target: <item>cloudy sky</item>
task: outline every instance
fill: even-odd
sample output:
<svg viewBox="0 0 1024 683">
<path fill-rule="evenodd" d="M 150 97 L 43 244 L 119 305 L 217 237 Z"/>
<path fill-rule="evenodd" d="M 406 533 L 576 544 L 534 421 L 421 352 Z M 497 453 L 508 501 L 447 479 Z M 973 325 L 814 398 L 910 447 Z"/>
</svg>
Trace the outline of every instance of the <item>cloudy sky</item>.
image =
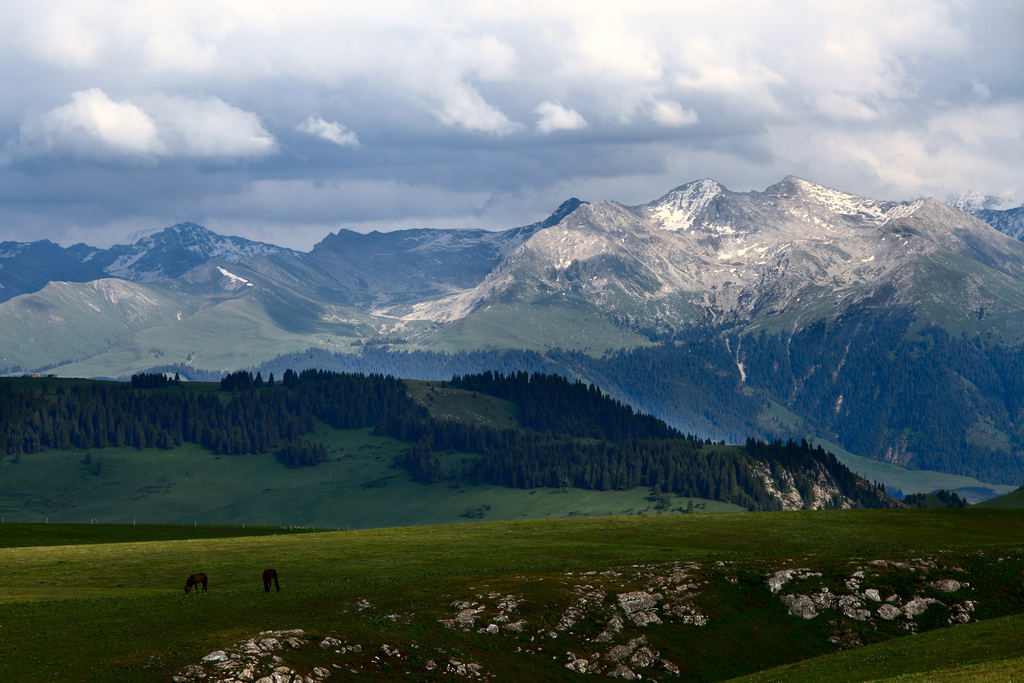
<svg viewBox="0 0 1024 683">
<path fill-rule="evenodd" d="M 380 0 L 369 2 L 247 0 L 7 1 L 0 12 L 0 241 L 42 239 L 109 247 L 133 234 L 192 220 L 214 230 L 306 250 L 340 227 L 362 231 L 417 227 L 508 228 L 540 221 L 570 196 L 643 204 L 692 179 L 714 178 L 733 190 L 761 190 L 790 174 L 853 193 L 899 200 L 980 190 L 1014 207 L 1024 201 L 1024 8 L 1020 0 L 860 0 L 842 5 L 825 0 L 517 1 Z"/>
</svg>

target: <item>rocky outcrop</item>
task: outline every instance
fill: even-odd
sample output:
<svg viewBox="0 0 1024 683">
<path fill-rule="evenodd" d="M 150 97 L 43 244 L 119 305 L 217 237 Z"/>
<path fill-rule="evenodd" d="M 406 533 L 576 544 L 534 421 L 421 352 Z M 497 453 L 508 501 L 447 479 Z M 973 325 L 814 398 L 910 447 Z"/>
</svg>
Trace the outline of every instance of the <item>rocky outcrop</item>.
<svg viewBox="0 0 1024 683">
<path fill-rule="evenodd" d="M 810 590 L 779 595 L 779 599 L 787 606 L 791 615 L 812 620 L 830 609 L 853 621 L 893 622 L 898 620 L 904 629 L 917 631 L 915 619 L 937 605 L 950 612 L 948 624 L 965 623 L 970 620 L 976 604 L 970 600 L 958 600 L 955 596 L 944 600 L 926 593 L 950 595 L 971 588 L 969 583 L 949 578 L 944 578 L 928 581 L 929 572 L 940 568 L 935 560 L 919 558 L 909 562 L 891 561 L 880 559 L 870 560 L 862 567 L 858 567 L 838 585 L 823 585 L 822 574 L 805 568 L 785 568 L 768 574 L 764 580 L 765 587 L 773 594 L 778 594 L 795 579 L 800 581 Z M 907 585 L 907 577 L 911 578 L 916 588 L 914 594 L 902 596 L 892 593 L 883 598 L 885 590 L 879 587 L 891 583 L 895 576 L 899 577 L 898 585 Z M 959 572 L 964 570 L 954 567 L 943 570 Z M 864 587 L 876 581 L 878 586 Z"/>
<path fill-rule="evenodd" d="M 672 628 L 697 629 L 711 622 L 725 595 L 737 591 L 759 591 L 780 600 L 794 618 L 823 619 L 832 632 L 829 639 L 837 649 L 859 647 L 865 627 L 893 634 L 918 630 L 919 621 L 932 627 L 941 609 L 947 624 L 969 623 L 976 609 L 966 571 L 929 557 L 902 561 L 875 559 L 851 563 L 844 573 L 835 568 L 783 567 L 761 574 L 761 584 L 750 583 L 749 567 L 737 562 L 678 562 L 632 566 L 621 570 L 566 572 L 543 585 L 544 604 L 530 603 L 531 592 L 480 592 L 440 605 L 427 617 L 409 613 L 385 614 L 363 597 L 346 605 L 346 611 L 375 622 L 389 620 L 397 626 L 416 624 L 416 633 L 435 628 L 447 640 L 461 643 L 458 653 L 411 640 L 401 641 L 397 627 L 390 642 L 359 643 L 337 632 L 267 631 L 233 644 L 213 649 L 175 674 L 175 683 L 321 683 L 326 680 L 373 679 L 375 675 L 415 680 L 445 676 L 473 679 L 498 678 L 467 654 L 465 644 L 476 642 L 491 652 L 505 648 L 509 656 L 561 660 L 568 671 L 631 680 L 661 680 L 680 674 L 682 666 L 652 644 L 662 640 L 657 630 Z"/>
</svg>

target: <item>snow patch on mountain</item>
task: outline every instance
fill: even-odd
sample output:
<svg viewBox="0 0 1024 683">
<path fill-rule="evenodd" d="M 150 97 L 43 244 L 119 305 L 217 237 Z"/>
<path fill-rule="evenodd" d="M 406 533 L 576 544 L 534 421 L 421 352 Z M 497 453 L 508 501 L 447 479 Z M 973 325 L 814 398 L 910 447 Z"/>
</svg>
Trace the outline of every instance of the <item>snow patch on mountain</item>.
<svg viewBox="0 0 1024 683">
<path fill-rule="evenodd" d="M 4 242 L 0 244 L 0 258 L 16 258 L 28 247 L 30 243 L 24 242 Z"/>
<path fill-rule="evenodd" d="M 885 218 L 884 223 L 911 216 L 923 207 L 928 201 L 924 199 L 919 199 L 909 203 L 896 204 L 885 213 Z"/>
<path fill-rule="evenodd" d="M 287 252 L 287 249 L 238 237 L 218 235 L 201 226 L 191 223 L 182 223 L 151 234 L 140 234 L 130 245 L 116 245 L 107 252 L 113 259 L 103 270 L 109 275 L 139 282 L 158 282 L 165 279 L 178 276 L 190 268 L 215 258 L 232 263 L 240 263 L 255 257 Z"/>
<path fill-rule="evenodd" d="M 718 197 L 722 195 L 724 188 L 714 180 L 704 179 L 677 188 L 656 202 L 643 207 L 642 216 L 666 231 L 691 230 L 701 213 Z M 720 226 L 724 230 L 729 230 L 729 226 Z"/>
<path fill-rule="evenodd" d="M 986 210 L 998 210 L 1012 207 L 1010 198 L 1003 196 L 989 194 L 976 190 L 972 190 L 961 194 L 947 196 L 945 203 L 952 207 L 965 212 L 973 214 Z"/>
<path fill-rule="evenodd" d="M 231 281 L 231 284 L 245 285 L 250 287 L 255 286 L 246 279 L 236 275 L 219 266 L 216 268 L 220 273 Z"/>
<path fill-rule="evenodd" d="M 884 202 L 843 192 L 822 186 L 799 178 L 792 177 L 788 179 L 807 198 L 824 205 L 831 213 L 842 216 L 852 216 L 872 221 L 879 222 L 885 220 L 888 209 L 892 209 L 892 202 Z"/>
<path fill-rule="evenodd" d="M 524 301 L 555 296 L 581 298 L 616 320 L 657 320 L 656 324 L 683 325 L 689 316 L 748 320 L 794 311 L 840 310 L 851 298 L 867 296 L 882 282 L 891 282 L 908 297 L 917 296 L 906 281 L 919 259 L 933 253 L 971 253 L 1000 248 L 968 235 L 970 219 L 931 199 L 897 202 L 866 198 L 790 177 L 762 192 L 734 193 L 712 181 L 699 181 L 680 187 L 651 204 L 628 208 L 612 202 L 596 202 L 578 208 L 556 225 L 536 231 L 475 286 L 404 310 L 405 318 L 450 323 L 501 301 Z M 1011 261 L 991 263 L 1013 277 L 1020 267 Z M 913 219 L 912 224 L 890 236 L 891 224 Z"/>
</svg>

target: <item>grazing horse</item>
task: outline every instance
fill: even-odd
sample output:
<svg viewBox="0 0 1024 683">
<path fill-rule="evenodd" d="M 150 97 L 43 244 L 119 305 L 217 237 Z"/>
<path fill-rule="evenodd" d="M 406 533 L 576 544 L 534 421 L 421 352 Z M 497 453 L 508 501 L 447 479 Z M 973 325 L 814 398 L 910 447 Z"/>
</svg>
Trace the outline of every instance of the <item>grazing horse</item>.
<svg viewBox="0 0 1024 683">
<path fill-rule="evenodd" d="M 262 575 L 265 591 L 266 592 L 270 592 L 271 581 L 275 586 L 278 593 L 280 589 L 278 581 L 278 575 L 275 569 L 266 569 Z"/>
<path fill-rule="evenodd" d="M 188 577 L 185 586 L 185 593 L 188 594 L 191 588 L 195 585 L 197 594 L 199 591 L 198 585 L 202 584 L 202 592 L 207 592 L 207 586 L 208 578 L 205 573 L 196 573 Z"/>
</svg>

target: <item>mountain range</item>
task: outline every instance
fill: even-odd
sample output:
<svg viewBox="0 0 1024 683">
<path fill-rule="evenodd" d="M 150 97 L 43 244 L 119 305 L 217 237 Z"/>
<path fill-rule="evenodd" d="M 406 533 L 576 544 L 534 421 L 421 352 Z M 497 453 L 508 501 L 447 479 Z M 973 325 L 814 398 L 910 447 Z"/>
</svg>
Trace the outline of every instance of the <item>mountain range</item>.
<svg viewBox="0 0 1024 683">
<path fill-rule="evenodd" d="M 931 467 L 1006 483 L 1023 477 L 1024 389 L 1014 377 L 1024 336 L 1024 245 L 1020 233 L 1022 209 L 994 210 L 976 202 L 957 208 L 930 198 L 898 202 L 859 197 L 790 176 L 760 192 L 733 192 L 712 180 L 692 181 L 645 205 L 569 199 L 544 221 L 504 231 L 426 229 L 364 234 L 341 229 L 305 253 L 215 233 L 187 222 L 107 250 L 42 242 L 0 244 L 0 371 L 117 378 L 162 367 L 197 376 L 313 358 L 384 371 L 410 368 L 429 355 L 437 373 L 474 370 L 464 363 L 498 362 L 506 369 L 532 364 L 594 382 L 620 399 L 706 437 L 816 435 L 866 456 L 910 467 Z M 964 414 L 953 421 L 934 414 L 926 392 L 935 390 L 944 408 Z"/>
</svg>

